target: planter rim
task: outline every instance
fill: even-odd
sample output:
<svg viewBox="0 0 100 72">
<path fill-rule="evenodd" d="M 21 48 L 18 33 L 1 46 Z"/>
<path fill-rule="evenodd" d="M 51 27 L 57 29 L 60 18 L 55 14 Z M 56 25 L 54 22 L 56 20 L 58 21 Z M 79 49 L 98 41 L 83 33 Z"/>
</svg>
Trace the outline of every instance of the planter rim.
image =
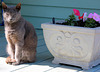
<svg viewBox="0 0 100 72">
<path fill-rule="evenodd" d="M 81 33 L 94 34 L 100 34 L 100 27 L 93 28 L 89 28 L 83 27 L 73 26 L 63 25 L 53 24 L 49 22 L 47 23 L 42 23 L 41 25 L 41 29 L 42 27 L 45 31 L 46 28 L 46 30 L 50 30 L 63 31 L 67 31 L 76 32 L 79 33 L 77 32 Z"/>
<path fill-rule="evenodd" d="M 85 27 L 75 26 L 64 25 L 54 24 L 50 22 L 46 22 L 48 23 L 43 23 L 40 25 L 44 25 L 42 24 L 47 25 L 54 25 L 59 26 L 72 27 L 81 28 L 85 29 L 89 29 L 93 30 L 100 29 L 100 27 L 92 28 Z M 45 28 L 43 26 L 40 27 Z M 59 21 L 58 20 L 58 22 L 59 22 Z M 56 21 L 56 23 L 57 23 L 57 22 Z"/>
</svg>

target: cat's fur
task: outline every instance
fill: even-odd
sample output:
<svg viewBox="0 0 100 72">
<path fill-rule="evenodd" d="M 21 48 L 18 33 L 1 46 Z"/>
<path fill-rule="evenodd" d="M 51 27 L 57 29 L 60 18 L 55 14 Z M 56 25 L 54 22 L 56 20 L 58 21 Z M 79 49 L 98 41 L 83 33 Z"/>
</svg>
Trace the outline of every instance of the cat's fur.
<svg viewBox="0 0 100 72">
<path fill-rule="evenodd" d="M 24 19 L 23 18 L 20 13 L 21 5 L 21 3 L 20 3 L 13 7 L 8 7 L 3 1 L 2 4 L 3 10 L 3 14 L 5 29 L 5 36 L 8 44 L 7 45 L 7 51 L 11 58 L 13 61 L 13 59 L 17 61 L 12 63 L 13 65 L 17 65 L 21 63 L 30 62 L 34 62 L 36 58 L 36 54 L 37 40 L 37 36 L 34 28 L 32 24 L 31 24 L 27 21 Z M 7 62 L 9 63 L 8 60 Z"/>
</svg>

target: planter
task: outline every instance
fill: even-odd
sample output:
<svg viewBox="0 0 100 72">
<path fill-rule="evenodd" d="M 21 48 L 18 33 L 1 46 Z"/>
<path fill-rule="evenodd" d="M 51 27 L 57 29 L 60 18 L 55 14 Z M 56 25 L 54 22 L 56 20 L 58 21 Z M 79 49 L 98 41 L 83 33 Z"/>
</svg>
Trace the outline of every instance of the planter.
<svg viewBox="0 0 100 72">
<path fill-rule="evenodd" d="M 100 27 L 94 28 L 88 28 L 80 27 L 70 26 L 60 25 L 49 23 L 44 23 L 40 26 L 43 28 L 44 38 L 47 46 L 49 50 L 54 57 L 54 60 L 52 62 L 56 64 L 62 63 L 67 64 L 78 66 L 82 67 L 83 69 L 87 69 L 91 68 L 96 65 L 100 63 Z"/>
</svg>

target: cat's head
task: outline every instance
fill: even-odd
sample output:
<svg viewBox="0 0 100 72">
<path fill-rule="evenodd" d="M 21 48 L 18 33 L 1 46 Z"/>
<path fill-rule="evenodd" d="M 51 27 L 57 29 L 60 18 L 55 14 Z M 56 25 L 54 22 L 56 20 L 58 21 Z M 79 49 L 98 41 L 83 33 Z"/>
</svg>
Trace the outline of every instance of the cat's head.
<svg viewBox="0 0 100 72">
<path fill-rule="evenodd" d="M 21 3 L 20 3 L 15 6 L 11 7 L 12 6 L 7 6 L 3 1 L 2 3 L 3 11 L 3 15 L 4 21 L 11 24 L 12 23 L 17 22 L 20 18 L 21 16 L 20 11 L 21 7 Z"/>
</svg>

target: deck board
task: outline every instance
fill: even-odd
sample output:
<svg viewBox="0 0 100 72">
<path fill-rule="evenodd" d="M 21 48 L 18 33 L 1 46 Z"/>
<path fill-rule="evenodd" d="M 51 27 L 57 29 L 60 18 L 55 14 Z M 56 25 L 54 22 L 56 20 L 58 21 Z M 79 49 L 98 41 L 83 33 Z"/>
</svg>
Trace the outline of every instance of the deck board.
<svg viewBox="0 0 100 72">
<path fill-rule="evenodd" d="M 37 55 L 36 53 L 37 60 L 35 61 L 37 62 L 31 63 L 22 64 L 17 66 L 15 66 L 9 65 L 5 63 L 5 60 L 7 56 L 6 51 L 6 44 L 7 44 L 6 40 L 4 36 L 4 32 L 0 32 L 0 35 L 3 34 L 0 38 L 0 72 L 100 72 L 100 65 L 98 65 L 91 69 L 87 70 L 82 70 L 81 68 L 73 66 L 65 65 L 60 65 L 52 64 L 53 57 L 47 48 L 46 44 L 45 43 L 42 30 L 36 30 L 36 31 L 38 38 Z"/>
<path fill-rule="evenodd" d="M 37 53 L 40 53 L 48 51 L 47 47 L 44 45 L 43 46 L 39 46 L 37 49 Z"/>
<path fill-rule="evenodd" d="M 7 55 L 6 50 L 6 45 L 7 43 L 5 37 L 3 36 L 4 37 L 0 37 L 0 56 L 4 56 Z"/>
<path fill-rule="evenodd" d="M 45 43 L 44 39 L 42 39 L 38 41 L 38 45 L 36 46 L 41 46 L 45 45 Z"/>
<path fill-rule="evenodd" d="M 54 65 L 50 63 L 52 60 L 53 59 L 49 59 L 49 60 L 44 61 L 35 65 L 32 65 L 26 68 L 15 71 L 18 72 L 24 72 L 22 71 L 29 72 L 44 72 L 51 69 L 56 67 L 60 65 Z M 34 68 L 34 69 L 33 70 L 33 68 Z"/>
</svg>

